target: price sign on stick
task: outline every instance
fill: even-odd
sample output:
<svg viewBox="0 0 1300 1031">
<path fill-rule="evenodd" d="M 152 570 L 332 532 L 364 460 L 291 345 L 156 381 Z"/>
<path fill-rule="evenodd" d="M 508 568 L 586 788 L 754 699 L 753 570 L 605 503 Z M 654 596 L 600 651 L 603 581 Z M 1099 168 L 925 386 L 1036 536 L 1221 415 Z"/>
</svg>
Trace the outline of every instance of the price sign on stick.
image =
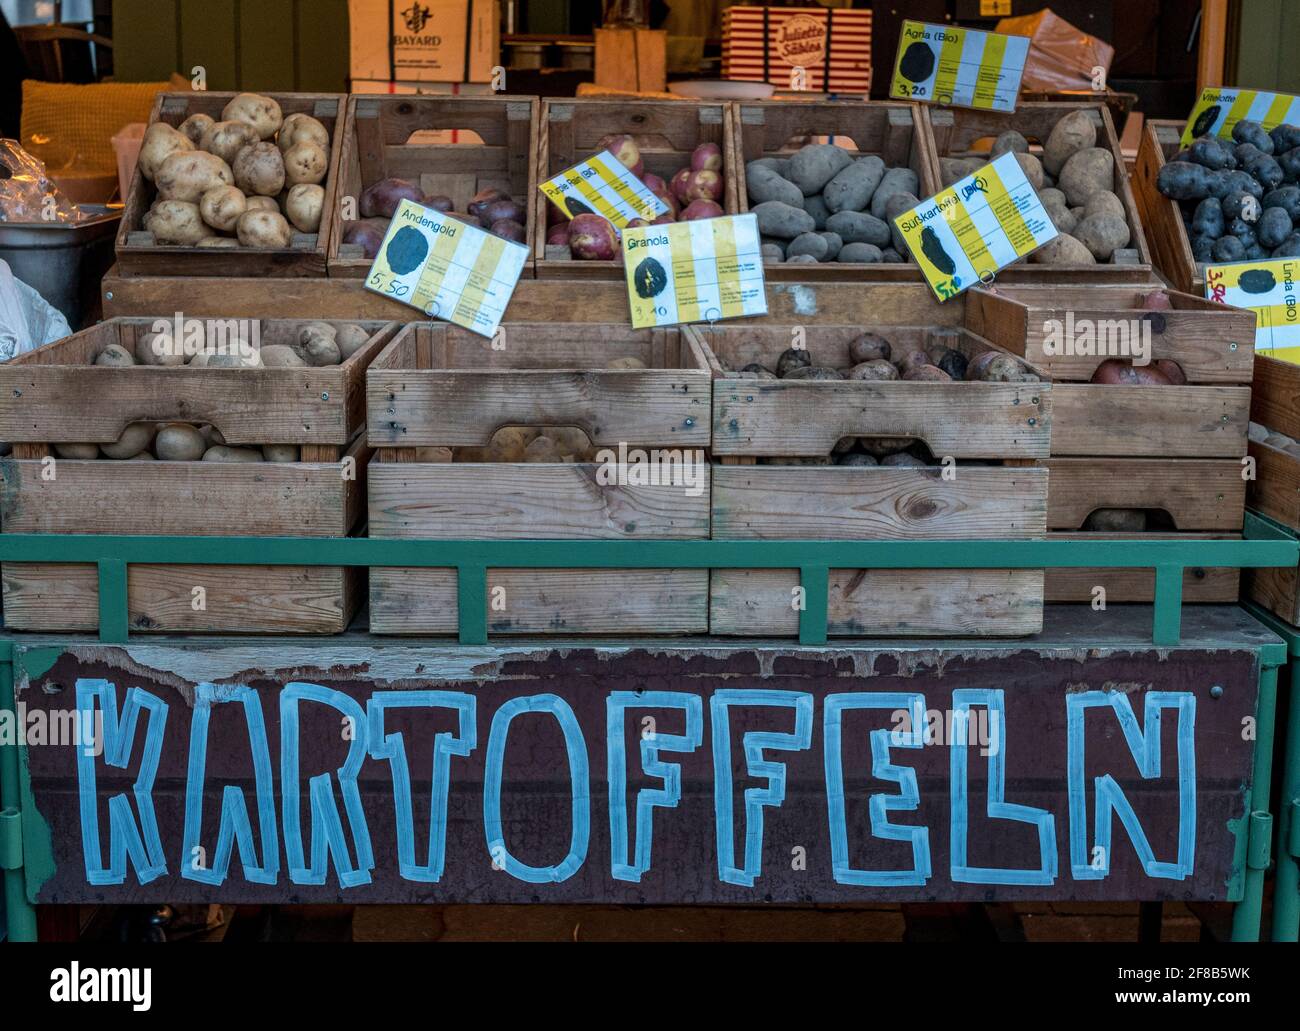
<svg viewBox="0 0 1300 1031">
<path fill-rule="evenodd" d="M 1255 351 L 1273 358 L 1300 365 L 1300 289 L 1296 286 L 1300 278 L 1300 258 L 1277 259 L 1206 265 L 1206 297 L 1212 300 L 1254 311 L 1256 316 Z"/>
<path fill-rule="evenodd" d="M 366 288 L 411 306 L 435 318 L 446 320 L 482 335 L 493 336 L 530 254 L 526 246 L 509 241 L 405 199 L 395 214 L 366 279 Z"/>
<path fill-rule="evenodd" d="M 1006 112 L 1014 112 L 1030 44 L 1030 38 L 907 20 L 903 24 L 890 93 L 892 98 Z"/>
<path fill-rule="evenodd" d="M 1059 235 L 1013 154 L 1008 153 L 894 219 L 895 224 L 940 301 L 957 296 L 978 281 L 990 279 L 1000 269 L 1020 259 Z"/>
<path fill-rule="evenodd" d="M 767 314 L 767 307 L 757 217 L 749 214 L 625 229 L 621 237 L 632 326 L 639 328 Z"/>
<path fill-rule="evenodd" d="M 560 210 L 572 217 L 586 213 L 595 213 L 609 220 L 617 230 L 622 230 L 631 220 L 639 218 L 649 222 L 669 210 L 667 205 L 657 197 L 609 151 L 604 151 L 541 184 L 539 188 Z"/>
</svg>

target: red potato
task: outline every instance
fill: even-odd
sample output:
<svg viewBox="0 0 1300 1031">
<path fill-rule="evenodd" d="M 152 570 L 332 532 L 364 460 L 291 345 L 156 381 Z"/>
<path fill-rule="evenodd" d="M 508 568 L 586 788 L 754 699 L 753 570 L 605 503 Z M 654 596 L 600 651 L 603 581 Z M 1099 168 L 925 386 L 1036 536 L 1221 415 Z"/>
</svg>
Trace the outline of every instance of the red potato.
<svg viewBox="0 0 1300 1031">
<path fill-rule="evenodd" d="M 1154 311 L 1161 310 L 1172 310 L 1173 306 L 1171 300 L 1166 292 L 1162 290 L 1158 290 L 1145 294 L 1143 297 L 1141 307 L 1144 310 Z"/>
<path fill-rule="evenodd" d="M 454 203 L 452 199 L 445 195 L 426 195 L 423 202 L 424 206 L 443 213 L 450 212 L 454 207 Z"/>
<path fill-rule="evenodd" d="M 1091 377 L 1091 383 L 1113 385 L 1171 385 L 1171 381 L 1165 373 L 1154 367 L 1138 367 L 1118 359 L 1108 359 L 1100 364 Z"/>
<path fill-rule="evenodd" d="M 720 174 L 715 171 L 704 170 L 690 173 L 685 183 L 684 190 L 684 199 L 687 203 L 697 200 L 719 201 L 723 196 L 724 183 Z"/>
<path fill-rule="evenodd" d="M 642 218 L 632 218 L 627 224 L 627 228 L 634 228 L 647 227 L 651 224 Z"/>
<path fill-rule="evenodd" d="M 674 175 L 669 185 L 672 193 L 681 204 L 687 204 L 691 201 L 685 194 L 687 184 L 692 174 L 691 168 L 683 168 Z"/>
<path fill-rule="evenodd" d="M 670 212 L 661 215 L 652 220 L 650 224 L 653 225 L 672 224 L 679 220 L 679 219 Z"/>
<path fill-rule="evenodd" d="M 611 260 L 621 253 L 618 237 L 611 223 L 599 215 L 591 214 L 577 215 L 569 224 L 568 243 L 575 258 L 587 260 Z"/>
<path fill-rule="evenodd" d="M 722 154 L 719 146 L 714 142 L 699 144 L 691 154 L 691 169 L 695 171 L 702 171 L 706 170 L 717 172 L 721 170 L 723 165 Z"/>
<path fill-rule="evenodd" d="M 679 217 L 678 221 L 688 221 L 719 217 L 725 213 L 722 208 L 715 200 L 705 200 L 701 199 L 693 201 L 682 210 Z"/>
<path fill-rule="evenodd" d="M 1167 377 L 1172 385 L 1185 385 L 1187 381 L 1186 375 L 1178 363 L 1170 359 L 1159 359 L 1152 363 L 1152 367 Z"/>
<path fill-rule="evenodd" d="M 669 208 L 669 213 L 676 217 L 680 209 L 680 204 L 666 182 L 660 177 L 652 173 L 646 173 L 642 178 L 643 182 L 650 191 Z"/>
<path fill-rule="evenodd" d="M 392 218 L 401 202 L 408 199 L 421 204 L 426 200 L 423 191 L 413 184 L 404 180 L 390 177 L 379 181 L 366 188 L 362 193 L 359 202 L 360 214 L 364 217 L 375 217 Z"/>
<path fill-rule="evenodd" d="M 644 174 L 644 164 L 637 143 L 632 136 L 624 134 L 612 134 L 602 137 L 597 144 L 597 151 L 603 151 L 607 150 L 614 154 L 617 160 L 639 178 Z"/>
<path fill-rule="evenodd" d="M 546 241 L 546 245 L 568 245 L 569 225 L 566 221 L 552 226 L 548 230 Z"/>
</svg>

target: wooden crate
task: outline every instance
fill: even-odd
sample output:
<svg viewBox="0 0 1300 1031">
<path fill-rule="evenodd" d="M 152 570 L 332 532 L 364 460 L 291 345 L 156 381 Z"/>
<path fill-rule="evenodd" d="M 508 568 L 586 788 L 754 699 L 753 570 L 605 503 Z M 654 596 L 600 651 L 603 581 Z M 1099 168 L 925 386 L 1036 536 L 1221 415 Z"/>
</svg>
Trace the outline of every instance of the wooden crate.
<svg viewBox="0 0 1300 1031">
<path fill-rule="evenodd" d="M 1197 263 L 1193 258 L 1190 239 L 1178 202 L 1161 194 L 1157 188 L 1158 176 L 1167 160 L 1181 149 L 1181 137 L 1185 124 L 1181 121 L 1147 120 L 1143 127 L 1137 160 L 1134 189 L 1149 238 L 1150 245 L 1156 267 L 1176 289 L 1200 296 L 1205 294 L 1204 263 Z"/>
<path fill-rule="evenodd" d="M 127 424 L 137 420 L 209 423 L 217 427 L 230 445 L 279 443 L 302 445 L 305 460 L 335 462 L 364 423 L 365 369 L 396 332 L 397 323 L 367 320 L 357 323 L 371 332 L 371 339 L 341 365 L 316 368 L 211 368 L 143 366 L 111 368 L 92 365 L 94 358 L 110 343 L 120 344 L 133 354 L 137 335 L 151 330 L 158 318 L 114 318 L 0 364 L 0 438 L 14 443 L 16 457 L 36 459 L 50 453 L 50 444 L 78 442 L 108 443 L 116 440 Z M 266 320 L 257 320 L 263 346 L 291 341 L 308 319 Z M 214 332 L 231 320 L 212 320 Z M 159 317 L 163 322 L 174 323 L 171 313 Z"/>
<path fill-rule="evenodd" d="M 1149 569 L 1080 568 L 1076 569 L 1050 569 L 1045 571 L 1046 602 L 1051 603 L 1094 603 L 1096 587 L 1104 587 L 1106 603 L 1152 603 L 1154 599 L 1154 571 Z M 1229 604 L 1239 601 L 1241 570 L 1229 567 L 1189 567 L 1183 574 L 1183 599 L 1184 603 Z M 1143 539 L 1162 540 L 1212 540 L 1241 539 L 1241 534 L 1219 533 L 1169 533 L 1151 532 L 1143 535 Z M 1049 534 L 1049 539 L 1083 540 L 1131 539 L 1131 535 L 1095 532 L 1063 532 Z"/>
<path fill-rule="evenodd" d="M 690 154 L 700 143 L 715 142 L 721 149 L 726 163 L 732 115 L 730 104 L 680 100 L 600 99 L 561 99 L 542 101 L 536 180 L 539 184 L 596 153 L 598 141 L 607 134 L 630 134 L 637 140 L 646 170 L 670 181 L 675 172 L 689 163 Z M 539 194 L 533 238 L 536 273 L 539 278 L 624 280 L 622 261 L 558 260 L 546 258 L 549 201 Z M 728 215 L 739 211 L 735 180 L 731 169 L 724 166 L 725 191 L 721 206 Z"/>
<path fill-rule="evenodd" d="M 349 97 L 343 130 L 339 174 L 328 254 L 329 276 L 364 278 L 374 260 L 365 257 L 359 245 L 342 243 L 345 205 L 355 219 L 363 189 L 387 177 L 404 178 L 417 184 L 427 195 L 443 194 L 452 198 L 455 211 L 464 212 L 478 190 L 493 187 L 503 190 L 524 204 L 527 213 L 526 240 L 531 241 L 538 204 L 534 159 L 537 149 L 538 99 L 517 96 L 463 97 L 356 95 Z M 524 268 L 523 277 L 532 278 L 531 264 Z"/>
<path fill-rule="evenodd" d="M 714 449 L 712 535 L 719 539 L 774 539 L 907 540 L 1041 537 L 1046 531 L 1047 473 L 1031 464 L 1049 454 L 1052 429 L 1051 385 L 1043 383 L 1004 384 L 831 381 L 759 381 L 734 378 L 723 371 L 714 384 Z M 829 633 L 850 636 L 1026 635 L 1041 629 L 1043 594 L 1042 570 L 831 570 Z M 714 570 L 711 577 L 710 630 L 719 635 L 794 635 L 799 613 L 790 604 L 798 577 L 794 570 Z M 826 456 L 842 436 L 907 436 L 924 440 L 936 457 L 1006 460 L 1014 465 L 957 467 L 952 478 L 939 469 L 751 464 L 763 459 Z M 770 364 L 791 343 L 793 327 L 768 325 L 693 327 L 723 365 L 735 368 L 756 360 Z M 971 357 L 993 346 L 959 329 L 873 324 L 900 352 L 939 339 Z M 816 363 L 839 367 L 848 363 L 847 346 L 862 326 L 805 326 L 805 342 Z"/>
<path fill-rule="evenodd" d="M 1244 515 L 1246 485 L 1241 461 L 1232 459 L 1053 457 L 1045 463 L 1050 472 L 1048 528 L 1054 531 L 1079 531 L 1090 514 L 1098 508 L 1142 509 L 1166 513 L 1178 532 L 1241 532 Z"/>
<path fill-rule="evenodd" d="M 1251 507 L 1300 534 L 1300 458 L 1270 444 L 1252 440 L 1249 445 L 1249 455 L 1255 461 L 1254 479 L 1247 483 L 1247 500 Z M 1254 569 L 1246 573 L 1247 593 L 1250 599 L 1293 626 L 1300 626 L 1300 567 Z M 1274 365 L 1291 367 L 1272 359 L 1267 360 Z"/>
<path fill-rule="evenodd" d="M 1133 286 L 1062 286 L 1003 288 L 994 293 L 976 287 L 967 294 L 966 325 L 973 331 L 1019 355 L 1053 381 L 1053 456 L 1081 456 L 1199 458 L 1244 458 L 1250 413 L 1255 321 L 1253 313 L 1171 290 L 1172 311 L 1148 312 L 1139 308 L 1146 289 Z M 1061 333 L 1072 318 L 1076 326 L 1088 319 L 1095 327 L 1124 323 L 1127 344 L 1135 333 L 1149 334 L 1151 360 L 1172 359 L 1181 365 L 1189 383 L 1178 387 L 1108 386 L 1088 382 L 1107 355 L 1049 354 L 1044 342 L 1054 322 Z"/>
<path fill-rule="evenodd" d="M 511 425 L 580 427 L 597 447 L 637 446 L 704 450 L 709 444 L 710 379 L 716 370 L 689 329 L 636 330 L 617 325 L 505 324 L 504 349 L 452 325 L 425 323 L 406 326 L 368 370 L 367 436 L 378 451 L 369 475 L 369 535 L 377 538 L 486 539 L 705 539 L 709 531 L 708 483 L 693 497 L 679 485 L 639 486 L 600 483 L 595 462 L 518 464 L 452 461 L 454 448 L 487 446 L 497 428 Z M 488 630 L 495 633 L 631 634 L 702 633 L 707 630 L 708 570 L 493 570 L 488 571 Z M 453 633 L 458 625 L 455 570 L 382 568 L 371 570 L 370 630 L 384 634 Z M 647 364 L 645 370 L 607 370 L 609 361 L 634 356 Z"/>
<path fill-rule="evenodd" d="M 1300 366 L 1273 358 L 1264 353 L 1258 353 L 1254 360 L 1251 407 L 1251 420 L 1295 439 L 1300 439 Z"/>
<path fill-rule="evenodd" d="M 4 533 L 156 534 L 337 537 L 355 531 L 364 513 L 366 448 L 358 436 L 342 462 L 254 463 L 91 461 L 58 459 L 54 477 L 45 477 L 46 461 L 5 459 L 0 464 L 5 484 L 0 512 Z M 160 565 L 128 566 L 128 625 L 134 633 L 336 634 L 344 631 L 363 600 L 363 571 L 332 567 Z M 95 566 L 5 562 L 1 568 L 7 629 L 48 632 L 92 632 L 98 629 L 97 572 Z M 196 588 L 203 588 L 202 607 L 196 608 Z"/>
<path fill-rule="evenodd" d="M 1101 103 L 1021 102 L 1012 114 L 957 108 L 921 107 L 921 117 L 932 139 L 933 173 L 935 181 L 942 184 L 939 159 L 946 157 L 973 157 L 986 156 L 995 137 L 1011 128 L 1024 134 L 1032 145 L 1042 145 L 1059 119 L 1077 110 L 1089 111 L 1098 128 L 1098 146 L 1111 150 L 1115 160 L 1115 178 L 1113 189 L 1127 212 L 1131 235 L 1128 247 L 1118 253 L 1117 261 L 1094 265 L 1037 265 L 1022 261 L 999 271 L 996 278 L 1000 283 L 1114 283 L 1147 282 L 1152 279 L 1152 260 L 1125 167 L 1122 151 L 1107 107 Z"/>
<path fill-rule="evenodd" d="M 893 102 L 801 101 L 774 101 L 736 103 L 727 166 L 733 170 L 739 212 L 750 210 L 745 165 L 758 158 L 787 156 L 815 138 L 828 138 L 856 154 L 879 156 L 890 167 L 908 167 L 918 175 L 921 200 L 939 191 L 929 136 L 923 131 L 914 105 Z M 840 282 L 922 282 L 921 270 L 910 259 L 905 263 L 764 263 L 764 275 L 769 281 Z"/>
<path fill-rule="evenodd" d="M 305 113 L 319 120 L 330 133 L 329 167 L 322 185 L 325 191 L 320 228 L 315 234 L 295 233 L 289 248 L 209 248 L 158 244 L 142 226 L 142 220 L 156 194 L 153 184 L 145 180 L 138 166 L 134 171 L 116 242 L 117 268 L 120 275 L 298 277 L 325 276 L 327 269 L 327 247 L 333 225 L 342 137 L 345 95 L 328 93 L 266 93 L 280 104 L 283 114 Z M 204 113 L 220 121 L 222 110 L 236 93 L 202 91 L 158 94 L 149 122 L 162 120 L 176 128 L 192 114 Z"/>
</svg>

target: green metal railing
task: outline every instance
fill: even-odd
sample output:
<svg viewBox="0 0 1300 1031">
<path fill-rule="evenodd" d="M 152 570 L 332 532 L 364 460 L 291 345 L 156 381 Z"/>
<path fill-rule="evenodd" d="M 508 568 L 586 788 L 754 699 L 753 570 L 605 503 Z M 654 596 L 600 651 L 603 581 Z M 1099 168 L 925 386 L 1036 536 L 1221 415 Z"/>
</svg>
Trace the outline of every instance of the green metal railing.
<svg viewBox="0 0 1300 1031">
<path fill-rule="evenodd" d="M 489 568 L 672 569 L 797 569 L 806 601 L 799 617 L 799 641 L 808 646 L 827 641 L 827 588 L 830 569 L 984 569 L 1151 568 L 1155 575 L 1153 643 L 1175 645 L 1180 639 L 1183 577 L 1187 568 L 1253 568 L 1297 565 L 1300 542 L 1262 523 L 1254 540 L 946 540 L 942 541 L 510 540 L 384 540 L 364 538 L 285 538 L 0 534 L 0 562 L 94 563 L 99 573 L 99 637 L 106 643 L 122 643 L 128 639 L 127 567 L 132 564 L 169 564 L 455 568 L 458 575 L 458 638 L 463 645 L 487 643 L 487 572 Z"/>
</svg>

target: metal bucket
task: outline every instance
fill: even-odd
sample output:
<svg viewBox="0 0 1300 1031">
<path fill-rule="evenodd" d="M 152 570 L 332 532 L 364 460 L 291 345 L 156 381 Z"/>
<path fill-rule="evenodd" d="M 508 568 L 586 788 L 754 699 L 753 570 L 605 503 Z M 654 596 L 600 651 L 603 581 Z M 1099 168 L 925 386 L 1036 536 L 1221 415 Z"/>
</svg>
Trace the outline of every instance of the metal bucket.
<svg viewBox="0 0 1300 1031">
<path fill-rule="evenodd" d="M 74 223 L 12 223 L 0 221 L 0 258 L 8 262 L 15 276 L 35 289 L 51 304 L 63 313 L 74 331 L 94 322 L 101 312 L 100 280 L 114 262 L 114 243 L 121 216 L 121 210 L 86 204 L 79 208 L 95 217 Z"/>
</svg>

